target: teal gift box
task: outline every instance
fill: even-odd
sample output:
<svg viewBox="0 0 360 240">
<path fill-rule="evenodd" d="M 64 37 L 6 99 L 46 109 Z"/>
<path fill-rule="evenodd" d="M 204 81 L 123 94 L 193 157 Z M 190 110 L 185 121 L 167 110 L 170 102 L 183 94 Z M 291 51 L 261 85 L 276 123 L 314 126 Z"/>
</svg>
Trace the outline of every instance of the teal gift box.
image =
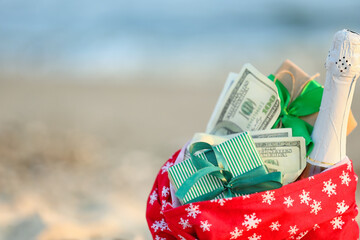
<svg viewBox="0 0 360 240">
<path fill-rule="evenodd" d="M 190 147 L 190 153 L 191 157 L 178 164 L 173 166 L 168 169 L 169 178 L 176 191 L 176 195 L 182 204 L 206 200 L 233 197 L 278 188 L 282 186 L 280 172 L 269 173 L 256 149 L 255 145 L 249 133 L 245 132 L 216 146 L 212 146 L 206 143 L 201 142 L 195 143 Z M 197 154 L 200 150 L 205 150 Z"/>
</svg>

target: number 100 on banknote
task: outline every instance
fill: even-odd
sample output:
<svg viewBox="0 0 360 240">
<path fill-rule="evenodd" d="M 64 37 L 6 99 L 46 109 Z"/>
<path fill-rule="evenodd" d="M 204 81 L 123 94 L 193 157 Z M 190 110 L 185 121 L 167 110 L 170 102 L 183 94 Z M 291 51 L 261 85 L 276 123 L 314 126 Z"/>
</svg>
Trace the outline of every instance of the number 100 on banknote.
<svg viewBox="0 0 360 240">
<path fill-rule="evenodd" d="M 208 124 L 206 132 L 217 135 L 225 135 L 237 133 L 245 131 L 263 130 L 271 128 L 280 114 L 280 102 L 276 85 L 269 79 L 261 73 L 250 64 L 245 64 L 239 74 L 230 74 L 226 82 L 222 93 L 218 101 Z"/>
</svg>

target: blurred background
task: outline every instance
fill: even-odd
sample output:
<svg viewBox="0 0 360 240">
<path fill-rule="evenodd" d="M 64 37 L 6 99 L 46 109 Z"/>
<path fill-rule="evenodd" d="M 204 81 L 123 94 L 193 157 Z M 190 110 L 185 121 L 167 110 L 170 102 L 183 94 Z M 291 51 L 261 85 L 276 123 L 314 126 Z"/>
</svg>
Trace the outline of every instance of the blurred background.
<svg viewBox="0 0 360 240">
<path fill-rule="evenodd" d="M 0 240 L 127 239 L 151 239 L 145 220 L 146 200 L 158 171 L 163 163 L 196 132 L 204 131 L 228 73 L 239 72 L 243 64 L 249 62 L 266 75 L 274 73 L 285 59 L 290 59 L 310 75 L 320 72 L 319 82 L 323 83 L 325 76 L 324 62 L 334 33 L 344 28 L 360 31 L 360 1 L 314 1 L 310 0 L 292 1 L 220 1 L 161 0 L 145 1 L 105 0 L 101 1 L 69 0 L 0 0 L 0 236 Z M 356 129 L 348 138 L 347 150 L 359 175 L 360 172 L 360 129 Z M 352 108 L 356 119 L 360 121 L 360 90 L 357 85 Z"/>
</svg>

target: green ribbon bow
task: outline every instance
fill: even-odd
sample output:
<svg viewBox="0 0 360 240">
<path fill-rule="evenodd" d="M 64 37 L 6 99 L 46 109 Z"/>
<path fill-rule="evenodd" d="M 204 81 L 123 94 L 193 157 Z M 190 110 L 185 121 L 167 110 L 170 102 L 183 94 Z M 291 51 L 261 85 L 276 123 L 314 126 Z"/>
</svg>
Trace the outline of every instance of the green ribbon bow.
<svg viewBox="0 0 360 240">
<path fill-rule="evenodd" d="M 213 199 L 223 192 L 226 198 L 235 197 L 235 193 L 240 194 L 248 194 L 282 187 L 282 181 L 281 172 L 274 172 L 267 174 L 266 170 L 261 166 L 236 177 L 229 171 L 229 167 L 223 155 L 212 146 L 210 144 L 203 142 L 198 142 L 190 146 L 190 152 L 191 160 L 197 171 L 185 181 L 177 191 L 175 195 L 181 200 L 183 200 L 190 189 L 197 182 L 204 176 L 208 174 L 221 180 L 222 186 L 204 195 L 197 197 L 187 203 L 209 200 Z M 205 153 L 208 161 L 194 155 L 194 153 L 201 150 L 210 150 Z"/>
<path fill-rule="evenodd" d="M 313 130 L 313 126 L 298 117 L 306 116 L 318 112 L 320 108 L 323 92 L 323 88 L 316 80 L 310 80 L 305 86 L 302 90 L 299 96 L 290 103 L 291 97 L 289 92 L 283 84 L 279 81 L 275 81 L 278 91 L 281 102 L 281 112 L 278 118 L 273 127 L 273 128 L 277 127 L 281 120 L 283 128 L 292 128 L 293 136 L 301 136 L 305 138 L 305 142 L 307 147 L 307 155 L 309 155 L 313 149 L 314 145 L 311 135 Z M 276 76 L 270 75 L 268 78 L 274 81 Z"/>
</svg>

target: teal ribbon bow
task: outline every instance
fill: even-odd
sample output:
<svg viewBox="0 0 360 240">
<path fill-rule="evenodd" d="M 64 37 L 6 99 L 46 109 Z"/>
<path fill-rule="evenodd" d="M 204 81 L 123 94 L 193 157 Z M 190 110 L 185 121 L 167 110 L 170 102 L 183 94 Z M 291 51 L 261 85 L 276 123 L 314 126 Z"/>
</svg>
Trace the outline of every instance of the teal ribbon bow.
<svg viewBox="0 0 360 240">
<path fill-rule="evenodd" d="M 282 121 L 282 128 L 292 128 L 293 136 L 300 136 L 304 137 L 307 148 L 307 155 L 309 155 L 313 149 L 314 145 L 311 135 L 313 130 L 313 126 L 305 121 L 299 118 L 300 117 L 309 115 L 318 112 L 320 108 L 323 91 L 323 87 L 316 80 L 310 80 L 301 91 L 300 95 L 291 102 L 290 103 L 291 97 L 289 92 L 286 88 L 280 81 L 275 81 L 278 90 L 279 96 L 281 103 L 281 112 L 278 118 L 273 127 L 276 128 Z M 270 75 L 268 78 L 274 81 L 276 76 Z"/>
<path fill-rule="evenodd" d="M 204 176 L 208 174 L 221 180 L 222 186 L 213 191 L 194 199 L 189 202 L 195 202 L 209 200 L 213 199 L 220 194 L 223 193 L 226 198 L 235 197 L 235 193 L 240 194 L 248 194 L 282 187 L 282 181 L 281 172 L 277 172 L 267 173 L 263 166 L 261 166 L 236 177 L 229 171 L 229 167 L 223 155 L 210 144 L 203 142 L 198 142 L 190 146 L 190 152 L 191 160 L 197 171 L 185 181 L 177 191 L 175 195 L 182 201 L 193 185 L 199 181 Z M 193 155 L 200 150 L 207 150 L 206 155 L 207 161 L 201 158 Z"/>
</svg>

